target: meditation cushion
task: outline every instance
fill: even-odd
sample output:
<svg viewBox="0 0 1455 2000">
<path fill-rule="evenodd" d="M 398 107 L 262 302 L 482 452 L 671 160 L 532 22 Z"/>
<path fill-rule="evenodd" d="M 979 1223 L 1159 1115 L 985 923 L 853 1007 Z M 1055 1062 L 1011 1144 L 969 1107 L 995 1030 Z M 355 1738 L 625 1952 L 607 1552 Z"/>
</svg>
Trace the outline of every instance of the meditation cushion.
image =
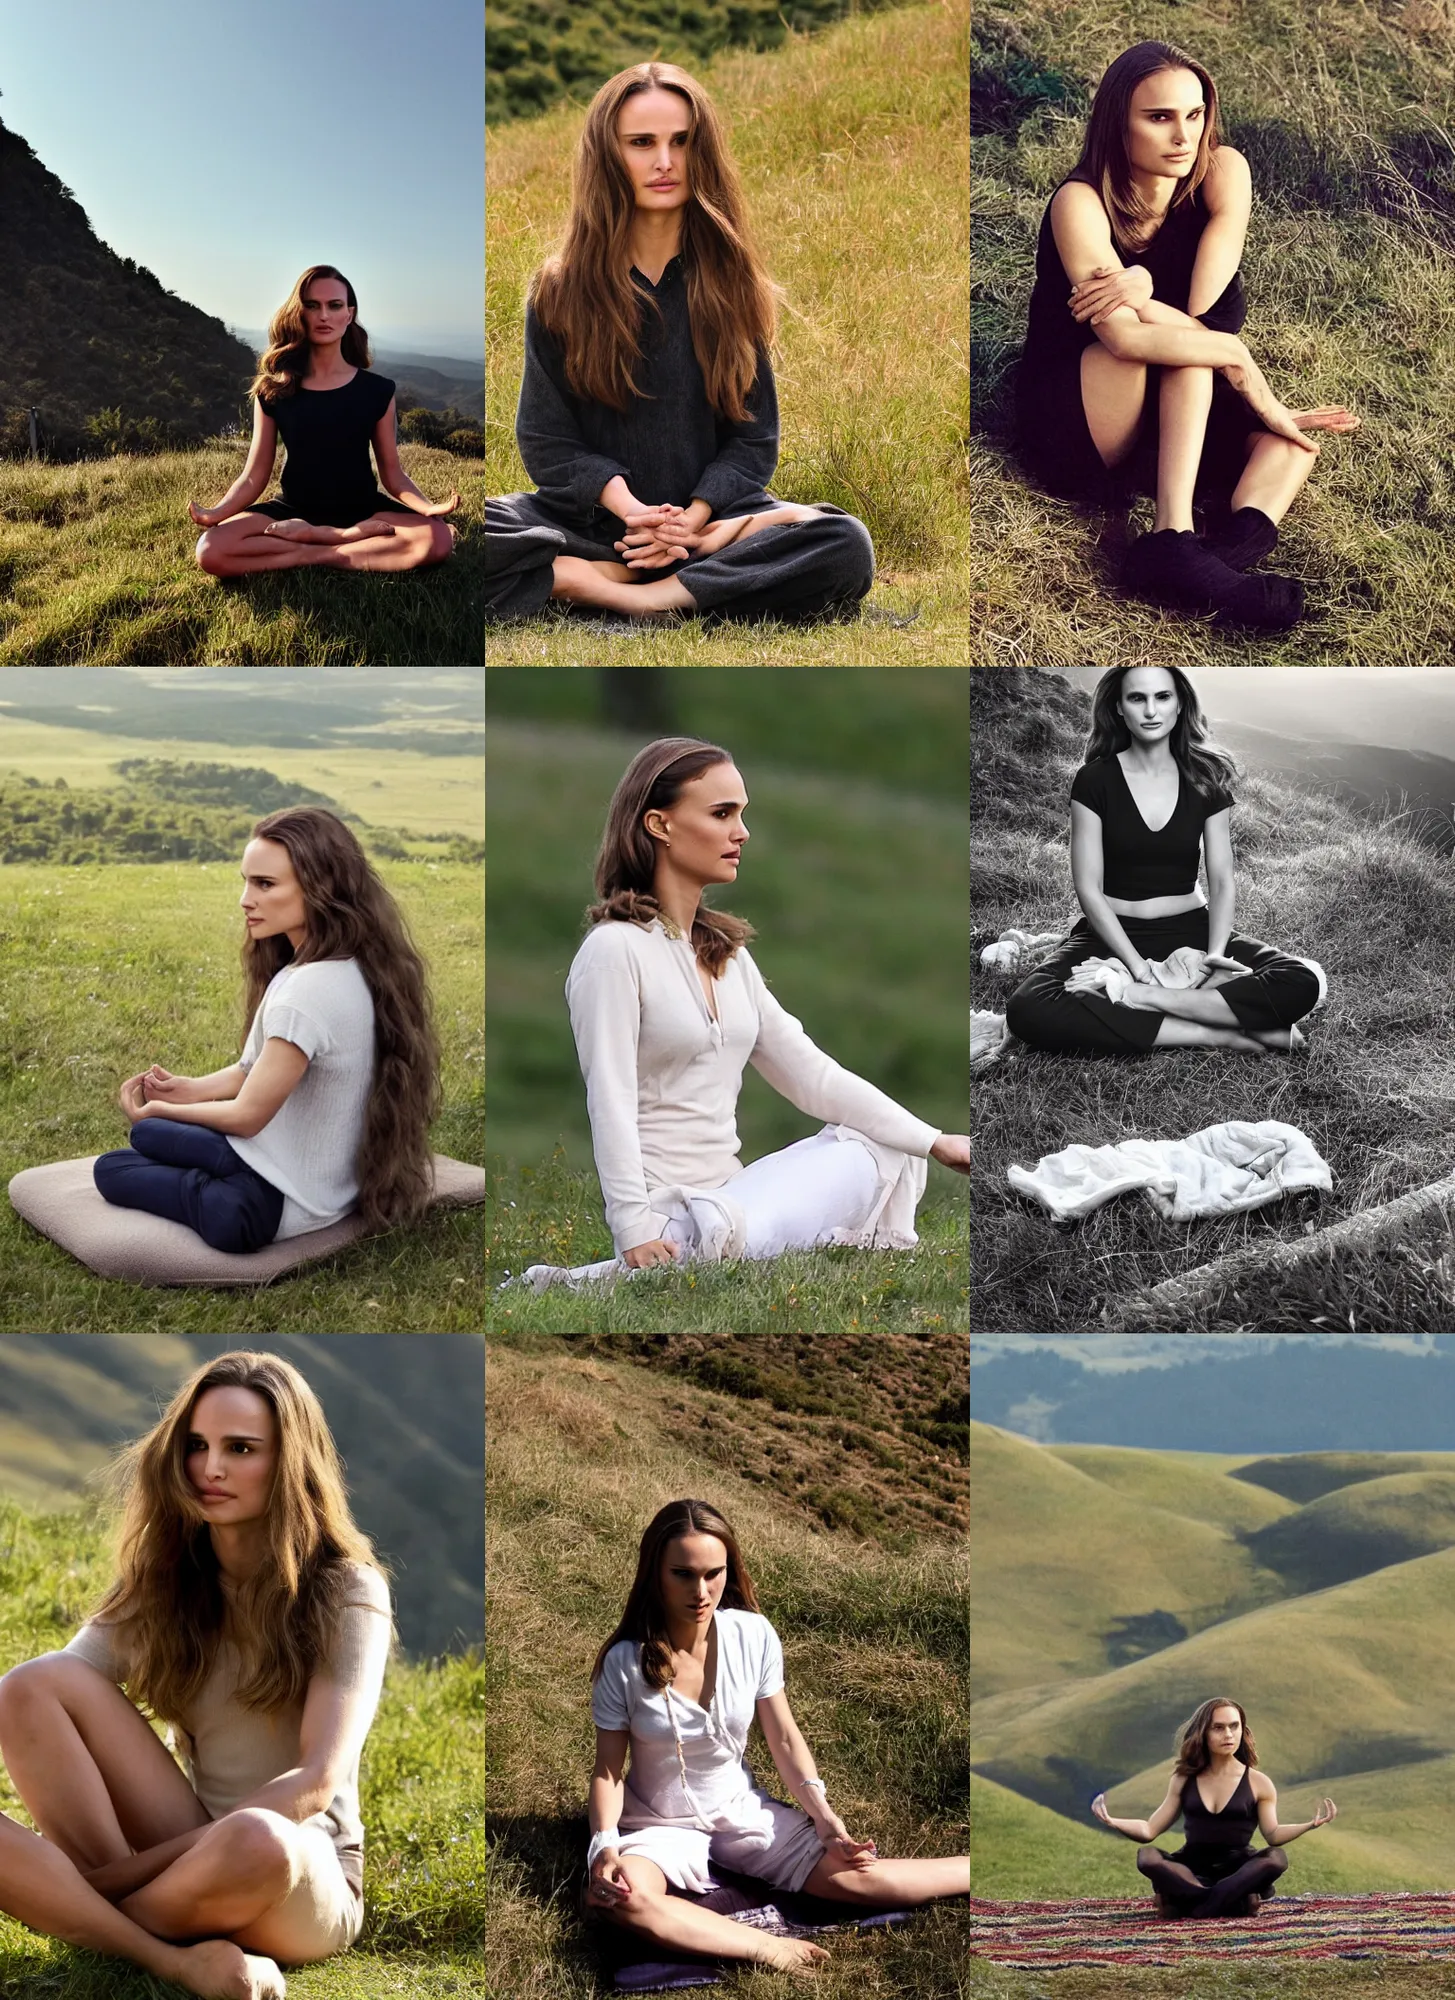
<svg viewBox="0 0 1455 2000">
<path fill-rule="evenodd" d="M 24 1169 L 10 1180 L 8 1192 L 13 1209 L 27 1222 L 100 1275 L 146 1285 L 259 1285 L 330 1255 L 365 1235 L 362 1218 L 356 1213 L 322 1229 L 280 1240 L 250 1254 L 216 1252 L 187 1226 L 149 1213 L 108 1204 L 94 1185 L 92 1156 Z M 433 1207 L 462 1207 L 481 1204 L 485 1198 L 485 1169 L 435 1154 Z"/>
</svg>

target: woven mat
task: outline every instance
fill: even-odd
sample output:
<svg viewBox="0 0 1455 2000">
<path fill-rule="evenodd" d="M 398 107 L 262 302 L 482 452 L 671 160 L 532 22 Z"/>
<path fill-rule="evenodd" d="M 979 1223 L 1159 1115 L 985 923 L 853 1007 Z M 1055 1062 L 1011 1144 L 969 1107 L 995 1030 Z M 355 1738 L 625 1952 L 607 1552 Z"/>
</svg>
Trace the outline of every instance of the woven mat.
<svg viewBox="0 0 1455 2000">
<path fill-rule="evenodd" d="M 857 1912 L 844 1905 L 778 1891 L 748 1878 L 733 1875 L 722 1880 L 705 1896 L 688 1898 L 700 1906 L 781 1937 L 816 1938 L 833 1929 L 867 1929 L 896 1925 L 910 1919 L 910 1911 Z M 668 1991 L 714 1984 L 737 1968 L 726 1963 L 673 1953 L 638 1943 L 627 1933 L 617 1929 L 613 1938 L 608 1931 L 608 1957 L 615 1960 L 615 1983 L 618 1991 L 636 1993 Z M 653 1956 L 636 1956 L 644 1950 Z"/>
<path fill-rule="evenodd" d="M 1318 1960 L 1375 1958 L 1455 1959 L 1455 1894 L 1392 1894 L 1361 1896 L 1287 1896 L 1278 1894 L 1251 1919 L 1164 1920 L 1150 1900 L 1095 1899 L 1076 1902 L 997 1902 L 972 1898 L 971 1954 L 1002 1964 L 1027 1969 L 1177 1965 L 1191 1960 L 1278 1957 Z"/>
</svg>

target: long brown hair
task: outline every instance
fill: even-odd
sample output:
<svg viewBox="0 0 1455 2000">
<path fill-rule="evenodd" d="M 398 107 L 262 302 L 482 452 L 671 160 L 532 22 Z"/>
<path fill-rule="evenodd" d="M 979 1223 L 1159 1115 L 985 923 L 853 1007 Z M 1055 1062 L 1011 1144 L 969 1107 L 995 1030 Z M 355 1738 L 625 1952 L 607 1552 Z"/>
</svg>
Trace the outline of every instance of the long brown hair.
<svg viewBox="0 0 1455 2000">
<path fill-rule="evenodd" d="M 599 901 L 587 910 L 588 922 L 629 921 L 646 925 L 661 914 L 654 890 L 657 844 L 644 828 L 644 817 L 652 810 L 666 811 L 675 803 L 687 784 L 716 766 L 733 762 L 728 751 L 697 738 L 674 737 L 655 740 L 637 754 L 613 793 L 595 869 L 595 885 Z M 716 978 L 734 953 L 755 934 L 746 920 L 698 904 L 690 941 L 699 959 Z"/>
<path fill-rule="evenodd" d="M 1242 1738 L 1234 1757 L 1246 1766 L 1256 1767 L 1258 1763 L 1256 1746 L 1244 1711 L 1239 1703 L 1225 1697 L 1204 1701 L 1187 1721 L 1180 1726 L 1174 1742 L 1176 1761 L 1173 1778 L 1185 1780 L 1207 1769 L 1212 1761 L 1208 1743 L 1208 1734 L 1215 1712 L 1222 1707 L 1236 1708 L 1242 1724 Z"/>
<path fill-rule="evenodd" d="M 615 1630 L 600 1648 L 591 1673 L 595 1682 L 612 1647 L 623 1639 L 641 1643 L 640 1666 L 648 1686 L 661 1690 L 673 1677 L 670 1640 L 660 1583 L 660 1570 L 664 1549 L 673 1539 L 690 1534 L 708 1534 L 722 1541 L 727 1553 L 727 1580 L 719 1606 L 759 1612 L 758 1598 L 731 1527 L 721 1513 L 708 1502 L 682 1498 L 666 1504 L 653 1518 L 642 1535 L 636 1574 L 626 1604 Z"/>
<path fill-rule="evenodd" d="M 641 313 L 651 302 L 630 279 L 629 239 L 636 200 L 632 182 L 620 152 L 615 121 L 629 97 L 654 87 L 674 91 L 687 102 L 689 198 L 682 216 L 681 244 L 693 345 L 710 405 L 722 418 L 740 424 L 750 415 L 746 399 L 758 368 L 758 356 L 773 340 L 776 322 L 775 292 L 751 240 L 742 188 L 719 117 L 702 86 L 674 63 L 646 62 L 627 68 L 601 85 L 588 110 L 574 158 L 572 204 L 564 245 L 533 277 L 529 298 L 542 325 L 561 343 L 568 384 L 576 395 L 622 412 L 637 394 L 634 369 L 642 357 Z"/>
<path fill-rule="evenodd" d="M 276 1354 L 241 1350 L 198 1368 L 176 1393 L 156 1427 L 124 1451 L 113 1475 L 122 1498 L 117 1576 L 91 1617 L 125 1626 L 129 1694 L 165 1721 L 182 1721 L 209 1673 L 228 1615 L 207 1516 L 185 1470 L 186 1447 L 195 1405 L 211 1387 L 245 1387 L 268 1402 L 277 1424 L 277 1465 L 266 1516 L 267 1552 L 258 1570 L 235 1591 L 229 1628 L 244 1659 L 237 1699 L 247 1708 L 271 1712 L 298 1703 L 329 1654 L 343 1606 L 357 1587 L 347 1572 L 351 1564 L 383 1571 L 370 1542 L 351 1519 L 338 1453 L 319 1402 L 303 1375 Z"/>
<path fill-rule="evenodd" d="M 261 396 L 278 402 L 295 394 L 308 366 L 310 348 L 303 302 L 304 291 L 316 278 L 329 277 L 344 285 L 348 304 L 355 315 L 341 338 L 340 351 L 342 359 L 360 369 L 369 369 L 371 358 L 367 334 L 357 318 L 357 301 L 353 286 L 334 266 L 318 265 L 308 267 L 298 279 L 288 300 L 273 314 L 269 327 L 268 345 L 258 364 L 258 371 L 249 390 L 250 397 Z"/>
<path fill-rule="evenodd" d="M 303 895 L 307 915 L 306 938 L 296 954 L 287 935 L 243 940 L 246 1023 L 251 1023 L 271 979 L 287 965 L 352 958 L 357 961 L 374 1003 L 374 1072 L 356 1167 L 359 1209 L 370 1231 L 413 1219 L 427 1207 L 433 1191 L 429 1127 L 438 1110 L 440 1054 L 432 1018 L 425 968 L 399 909 L 350 829 L 334 814 L 320 807 L 284 807 L 258 821 L 251 837 L 276 841 L 287 850 Z"/>
<path fill-rule="evenodd" d="M 1204 95 L 1205 113 L 1192 165 L 1175 188 L 1171 206 L 1182 204 L 1202 184 L 1220 139 L 1217 90 L 1206 68 L 1175 45 L 1155 40 L 1142 42 L 1124 51 L 1107 68 L 1096 91 L 1079 160 L 1071 177 L 1088 182 L 1100 195 L 1119 248 L 1137 249 L 1152 211 L 1133 181 L 1127 147 L 1127 131 L 1132 95 L 1143 81 L 1166 70 L 1187 69 L 1199 79 Z"/>
<path fill-rule="evenodd" d="M 1171 753 L 1195 791 L 1207 797 L 1218 790 L 1232 795 L 1238 771 L 1233 759 L 1212 741 L 1196 692 L 1186 674 L 1177 667 L 1166 667 L 1178 693 L 1180 712 L 1169 738 Z M 1096 684 L 1084 758 L 1087 763 L 1112 757 L 1130 745 L 1131 736 L 1119 707 L 1123 679 L 1133 668 L 1110 668 Z"/>
</svg>

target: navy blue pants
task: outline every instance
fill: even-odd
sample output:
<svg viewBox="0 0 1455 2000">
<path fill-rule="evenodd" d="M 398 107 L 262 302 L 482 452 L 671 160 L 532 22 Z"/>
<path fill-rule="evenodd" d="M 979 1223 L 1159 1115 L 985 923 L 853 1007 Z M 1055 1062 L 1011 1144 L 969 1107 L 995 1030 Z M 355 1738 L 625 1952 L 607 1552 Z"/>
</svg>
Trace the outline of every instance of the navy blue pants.
<svg viewBox="0 0 1455 2000">
<path fill-rule="evenodd" d="M 94 1162 L 94 1181 L 101 1195 L 112 1205 L 143 1210 L 181 1223 L 194 1230 L 214 1250 L 237 1253 L 252 1252 L 274 1241 L 282 1218 L 285 1196 L 245 1163 L 222 1135 L 203 1126 L 160 1118 L 146 1118 L 132 1125 L 130 1148 L 106 1153 Z"/>
</svg>

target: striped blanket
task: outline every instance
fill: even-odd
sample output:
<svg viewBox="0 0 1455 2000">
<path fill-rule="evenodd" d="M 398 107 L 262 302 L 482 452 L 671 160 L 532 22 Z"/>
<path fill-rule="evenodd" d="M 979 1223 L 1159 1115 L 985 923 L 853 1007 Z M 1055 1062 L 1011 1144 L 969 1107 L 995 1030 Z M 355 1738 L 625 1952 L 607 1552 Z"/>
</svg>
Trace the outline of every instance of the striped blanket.
<svg viewBox="0 0 1455 2000">
<path fill-rule="evenodd" d="M 1455 1959 L 1455 1895 L 1404 1893 L 1356 1896 L 1274 1896 L 1254 1918 L 1195 1921 L 1162 1919 L 1150 1898 L 1044 1902 L 997 1902 L 972 1898 L 971 1953 L 1002 1965 L 1039 1970 L 1073 1967 L 1168 1966 L 1195 1960 L 1283 1957 L 1311 1960 L 1386 1958 L 1406 1960 Z"/>
</svg>

